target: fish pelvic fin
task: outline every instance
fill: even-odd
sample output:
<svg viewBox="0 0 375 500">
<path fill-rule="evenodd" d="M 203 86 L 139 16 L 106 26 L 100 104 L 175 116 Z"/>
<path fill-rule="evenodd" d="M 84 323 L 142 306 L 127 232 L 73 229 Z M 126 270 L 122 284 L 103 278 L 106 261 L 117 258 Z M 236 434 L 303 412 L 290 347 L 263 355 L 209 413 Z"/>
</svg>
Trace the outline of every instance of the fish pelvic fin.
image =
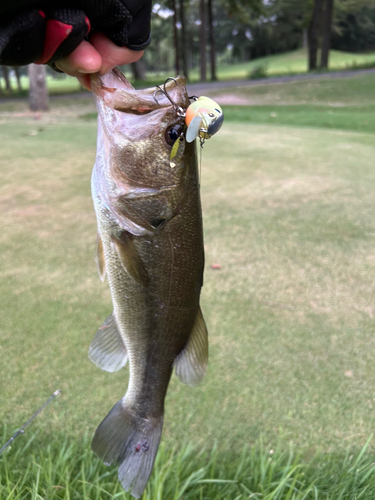
<svg viewBox="0 0 375 500">
<path fill-rule="evenodd" d="M 96 253 L 95 262 L 96 262 L 98 273 L 100 278 L 102 282 L 104 282 L 106 274 L 105 260 L 104 255 L 104 249 L 101 237 L 100 238 L 99 232 L 97 236 Z"/>
<path fill-rule="evenodd" d="M 118 328 L 114 315 L 112 313 L 98 330 L 89 348 L 89 359 L 97 366 L 103 370 L 110 372 L 114 372 L 119 370 L 126 365 L 128 356 L 126 347 Z"/>
<path fill-rule="evenodd" d="M 208 363 L 208 335 L 207 328 L 200 308 L 199 306 L 198 314 L 188 341 L 185 347 L 177 357 L 174 362 L 175 372 L 176 374 L 182 382 L 188 385 L 197 385 L 204 378 Z"/>
<path fill-rule="evenodd" d="M 163 415 L 159 418 L 146 419 L 139 416 L 126 407 L 125 397 L 122 400 L 118 401 L 96 430 L 92 443 L 92 450 L 103 460 L 106 465 L 119 464 L 118 477 L 124 489 L 129 492 L 135 498 L 141 498 L 151 473 L 160 441 L 163 423 Z"/>
<path fill-rule="evenodd" d="M 116 252 L 123 267 L 133 281 L 145 287 L 148 285 L 148 275 L 143 263 L 133 243 L 131 234 L 125 231 L 121 235 L 121 239 L 114 236 L 111 237 Z"/>
</svg>

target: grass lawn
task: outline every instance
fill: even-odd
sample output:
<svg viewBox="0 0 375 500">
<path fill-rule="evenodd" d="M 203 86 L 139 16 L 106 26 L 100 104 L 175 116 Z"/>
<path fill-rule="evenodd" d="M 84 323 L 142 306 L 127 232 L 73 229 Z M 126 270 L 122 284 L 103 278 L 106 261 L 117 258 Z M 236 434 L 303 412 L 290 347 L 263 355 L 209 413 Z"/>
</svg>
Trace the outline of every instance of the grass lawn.
<svg viewBox="0 0 375 500">
<path fill-rule="evenodd" d="M 219 79 L 233 79 L 248 78 L 250 73 L 256 68 L 260 66 L 264 67 L 268 76 L 303 73 L 307 73 L 307 53 L 305 49 L 298 49 L 298 50 L 276 55 L 263 57 L 244 63 L 223 66 L 218 68 L 218 75 Z M 329 70 L 349 69 L 362 66 L 368 66 L 375 65 L 375 53 L 358 54 L 331 50 L 329 61 Z"/>
<path fill-rule="evenodd" d="M 82 92 L 85 90 L 80 85 L 77 79 L 66 75 L 60 75 L 60 73 L 56 79 L 47 74 L 47 84 L 50 95 L 57 94 L 64 94 Z M 22 94 L 26 96 L 28 91 L 29 85 L 29 80 L 27 76 L 22 76 L 21 79 Z M 15 76 L 11 74 L 11 84 L 14 91 L 18 93 L 17 82 Z"/>
<path fill-rule="evenodd" d="M 285 104 L 298 105 L 312 104 L 317 106 L 322 105 L 334 107 L 361 106 L 374 105 L 375 101 L 374 84 L 375 86 L 375 75 L 371 73 L 363 74 L 356 74 L 354 72 L 352 77 L 312 79 L 301 80 L 278 83 L 256 84 L 249 86 L 241 86 L 240 82 L 238 86 L 228 89 L 212 90 L 210 94 L 223 97 L 230 92 L 233 95 L 243 98 L 245 104 L 258 105 L 281 105 Z"/>
<path fill-rule="evenodd" d="M 162 453 L 146 498 L 233 499 L 373 498 L 375 490 L 373 467 L 373 443 L 360 455 L 375 426 L 375 322 L 375 208 L 374 131 L 340 125 L 351 121 L 349 113 L 327 128 L 317 114 L 314 123 L 265 123 L 232 118 L 240 111 L 227 109 L 228 119 L 219 136 L 205 143 L 202 166 L 202 192 L 206 253 L 205 283 L 202 294 L 202 308 L 210 333 L 210 367 L 202 386 L 189 389 L 173 377 L 167 398 Z M 95 331 L 112 310 L 107 284 L 100 283 L 94 264 L 96 225 L 88 181 L 95 155 L 96 123 L 77 117 L 93 110 L 92 102 L 83 100 L 78 108 L 69 99 L 44 116 L 29 115 L 20 107 L 0 111 L 0 195 L 1 215 L 0 350 L 2 443 L 57 389 L 64 391 L 0 459 L 0 498 L 46 498 L 126 498 L 114 484 L 115 469 L 108 470 L 87 450 L 89 439 L 101 419 L 126 390 L 127 369 L 113 375 L 99 370 L 87 359 L 87 349 Z M 27 439 L 36 433 L 34 442 L 24 450 Z M 289 451 L 287 442 L 292 442 L 295 452 Z M 210 264 L 220 264 L 222 269 L 212 269 Z M 159 488 L 175 488 L 167 494 Z M 365 108 L 367 101 L 354 103 Z"/>
<path fill-rule="evenodd" d="M 242 86 L 208 92 L 208 95 L 223 104 L 226 121 L 272 124 L 350 130 L 371 133 L 375 133 L 375 74 L 362 74 L 347 78 L 298 81 L 275 84 L 261 84 L 249 87 Z M 235 106 L 224 106 L 230 102 L 243 104 Z"/>
</svg>

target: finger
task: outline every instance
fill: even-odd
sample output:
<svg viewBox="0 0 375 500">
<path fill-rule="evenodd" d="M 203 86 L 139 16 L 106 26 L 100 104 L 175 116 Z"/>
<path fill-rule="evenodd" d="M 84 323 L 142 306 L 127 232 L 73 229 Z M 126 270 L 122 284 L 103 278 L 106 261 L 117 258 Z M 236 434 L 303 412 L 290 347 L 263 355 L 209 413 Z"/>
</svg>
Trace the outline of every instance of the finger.
<svg viewBox="0 0 375 500">
<path fill-rule="evenodd" d="M 92 90 L 91 83 L 90 75 L 88 74 L 84 74 L 77 76 L 77 78 L 81 85 L 85 88 L 90 91 Z"/>
<path fill-rule="evenodd" d="M 68 56 L 55 62 L 57 68 L 69 75 L 77 77 L 85 74 L 96 73 L 101 69 L 102 63 L 102 57 L 94 47 L 88 41 L 82 41 L 76 49 Z"/>
<path fill-rule="evenodd" d="M 120 47 L 114 44 L 111 40 L 101 33 L 94 33 L 90 38 L 90 42 L 96 50 L 101 55 L 102 62 L 99 73 L 104 74 L 116 66 L 125 64 L 129 64 L 138 60 L 142 57 L 144 51 L 135 51 L 131 50 L 126 47 Z"/>
</svg>

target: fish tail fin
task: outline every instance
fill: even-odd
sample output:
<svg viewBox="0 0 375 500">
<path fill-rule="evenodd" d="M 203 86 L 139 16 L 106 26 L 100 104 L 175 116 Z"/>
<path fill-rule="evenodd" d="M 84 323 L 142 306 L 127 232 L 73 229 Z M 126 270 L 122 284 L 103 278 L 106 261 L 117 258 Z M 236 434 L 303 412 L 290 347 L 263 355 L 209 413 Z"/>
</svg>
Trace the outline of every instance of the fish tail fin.
<svg viewBox="0 0 375 500">
<path fill-rule="evenodd" d="M 115 463 L 119 464 L 118 477 L 125 491 L 129 491 L 133 497 L 140 498 L 146 486 L 152 470 L 161 437 L 163 422 L 163 414 L 159 418 L 145 419 L 137 415 L 128 408 L 124 398 L 118 401 L 96 430 L 92 443 L 92 450 L 108 465 Z"/>
</svg>

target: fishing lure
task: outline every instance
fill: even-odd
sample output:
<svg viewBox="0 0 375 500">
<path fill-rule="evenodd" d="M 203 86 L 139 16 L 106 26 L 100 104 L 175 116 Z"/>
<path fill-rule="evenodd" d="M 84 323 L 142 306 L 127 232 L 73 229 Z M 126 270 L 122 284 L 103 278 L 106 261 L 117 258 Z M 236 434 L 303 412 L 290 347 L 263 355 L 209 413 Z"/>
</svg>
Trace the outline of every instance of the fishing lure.
<svg viewBox="0 0 375 500">
<path fill-rule="evenodd" d="M 187 126 L 186 139 L 187 142 L 192 142 L 198 137 L 203 140 L 211 138 L 215 134 L 216 134 L 223 124 L 224 116 L 221 107 L 213 100 L 204 96 L 195 99 L 186 110 L 185 121 Z"/>
<path fill-rule="evenodd" d="M 185 140 L 189 143 L 194 141 L 198 136 L 202 147 L 205 140 L 210 138 L 219 131 L 223 123 L 224 117 L 221 107 L 213 100 L 204 96 L 199 97 L 195 96 L 188 98 L 193 100 L 186 110 L 175 104 L 169 95 L 166 89 L 166 83 L 171 80 L 178 84 L 174 78 L 170 77 L 164 82 L 163 86 L 157 86 L 157 90 L 154 93 L 154 100 L 158 103 L 156 96 L 159 92 L 167 98 L 175 108 L 177 116 L 185 118 L 186 131 L 182 131 L 179 135 L 176 135 L 176 140 L 172 148 L 170 156 L 170 162 L 171 168 L 175 167 L 178 160 L 182 157 L 185 147 Z"/>
<path fill-rule="evenodd" d="M 194 101 L 189 105 L 184 114 L 185 119 L 185 123 L 187 127 L 185 134 L 183 132 L 175 143 L 171 151 L 170 160 L 171 168 L 174 168 L 178 159 L 182 157 L 185 147 L 185 139 L 187 143 L 193 142 L 198 137 L 199 137 L 202 148 L 205 140 L 210 138 L 219 131 L 223 123 L 224 117 L 221 107 L 213 100 L 204 96 L 198 98 L 193 96 Z"/>
</svg>

